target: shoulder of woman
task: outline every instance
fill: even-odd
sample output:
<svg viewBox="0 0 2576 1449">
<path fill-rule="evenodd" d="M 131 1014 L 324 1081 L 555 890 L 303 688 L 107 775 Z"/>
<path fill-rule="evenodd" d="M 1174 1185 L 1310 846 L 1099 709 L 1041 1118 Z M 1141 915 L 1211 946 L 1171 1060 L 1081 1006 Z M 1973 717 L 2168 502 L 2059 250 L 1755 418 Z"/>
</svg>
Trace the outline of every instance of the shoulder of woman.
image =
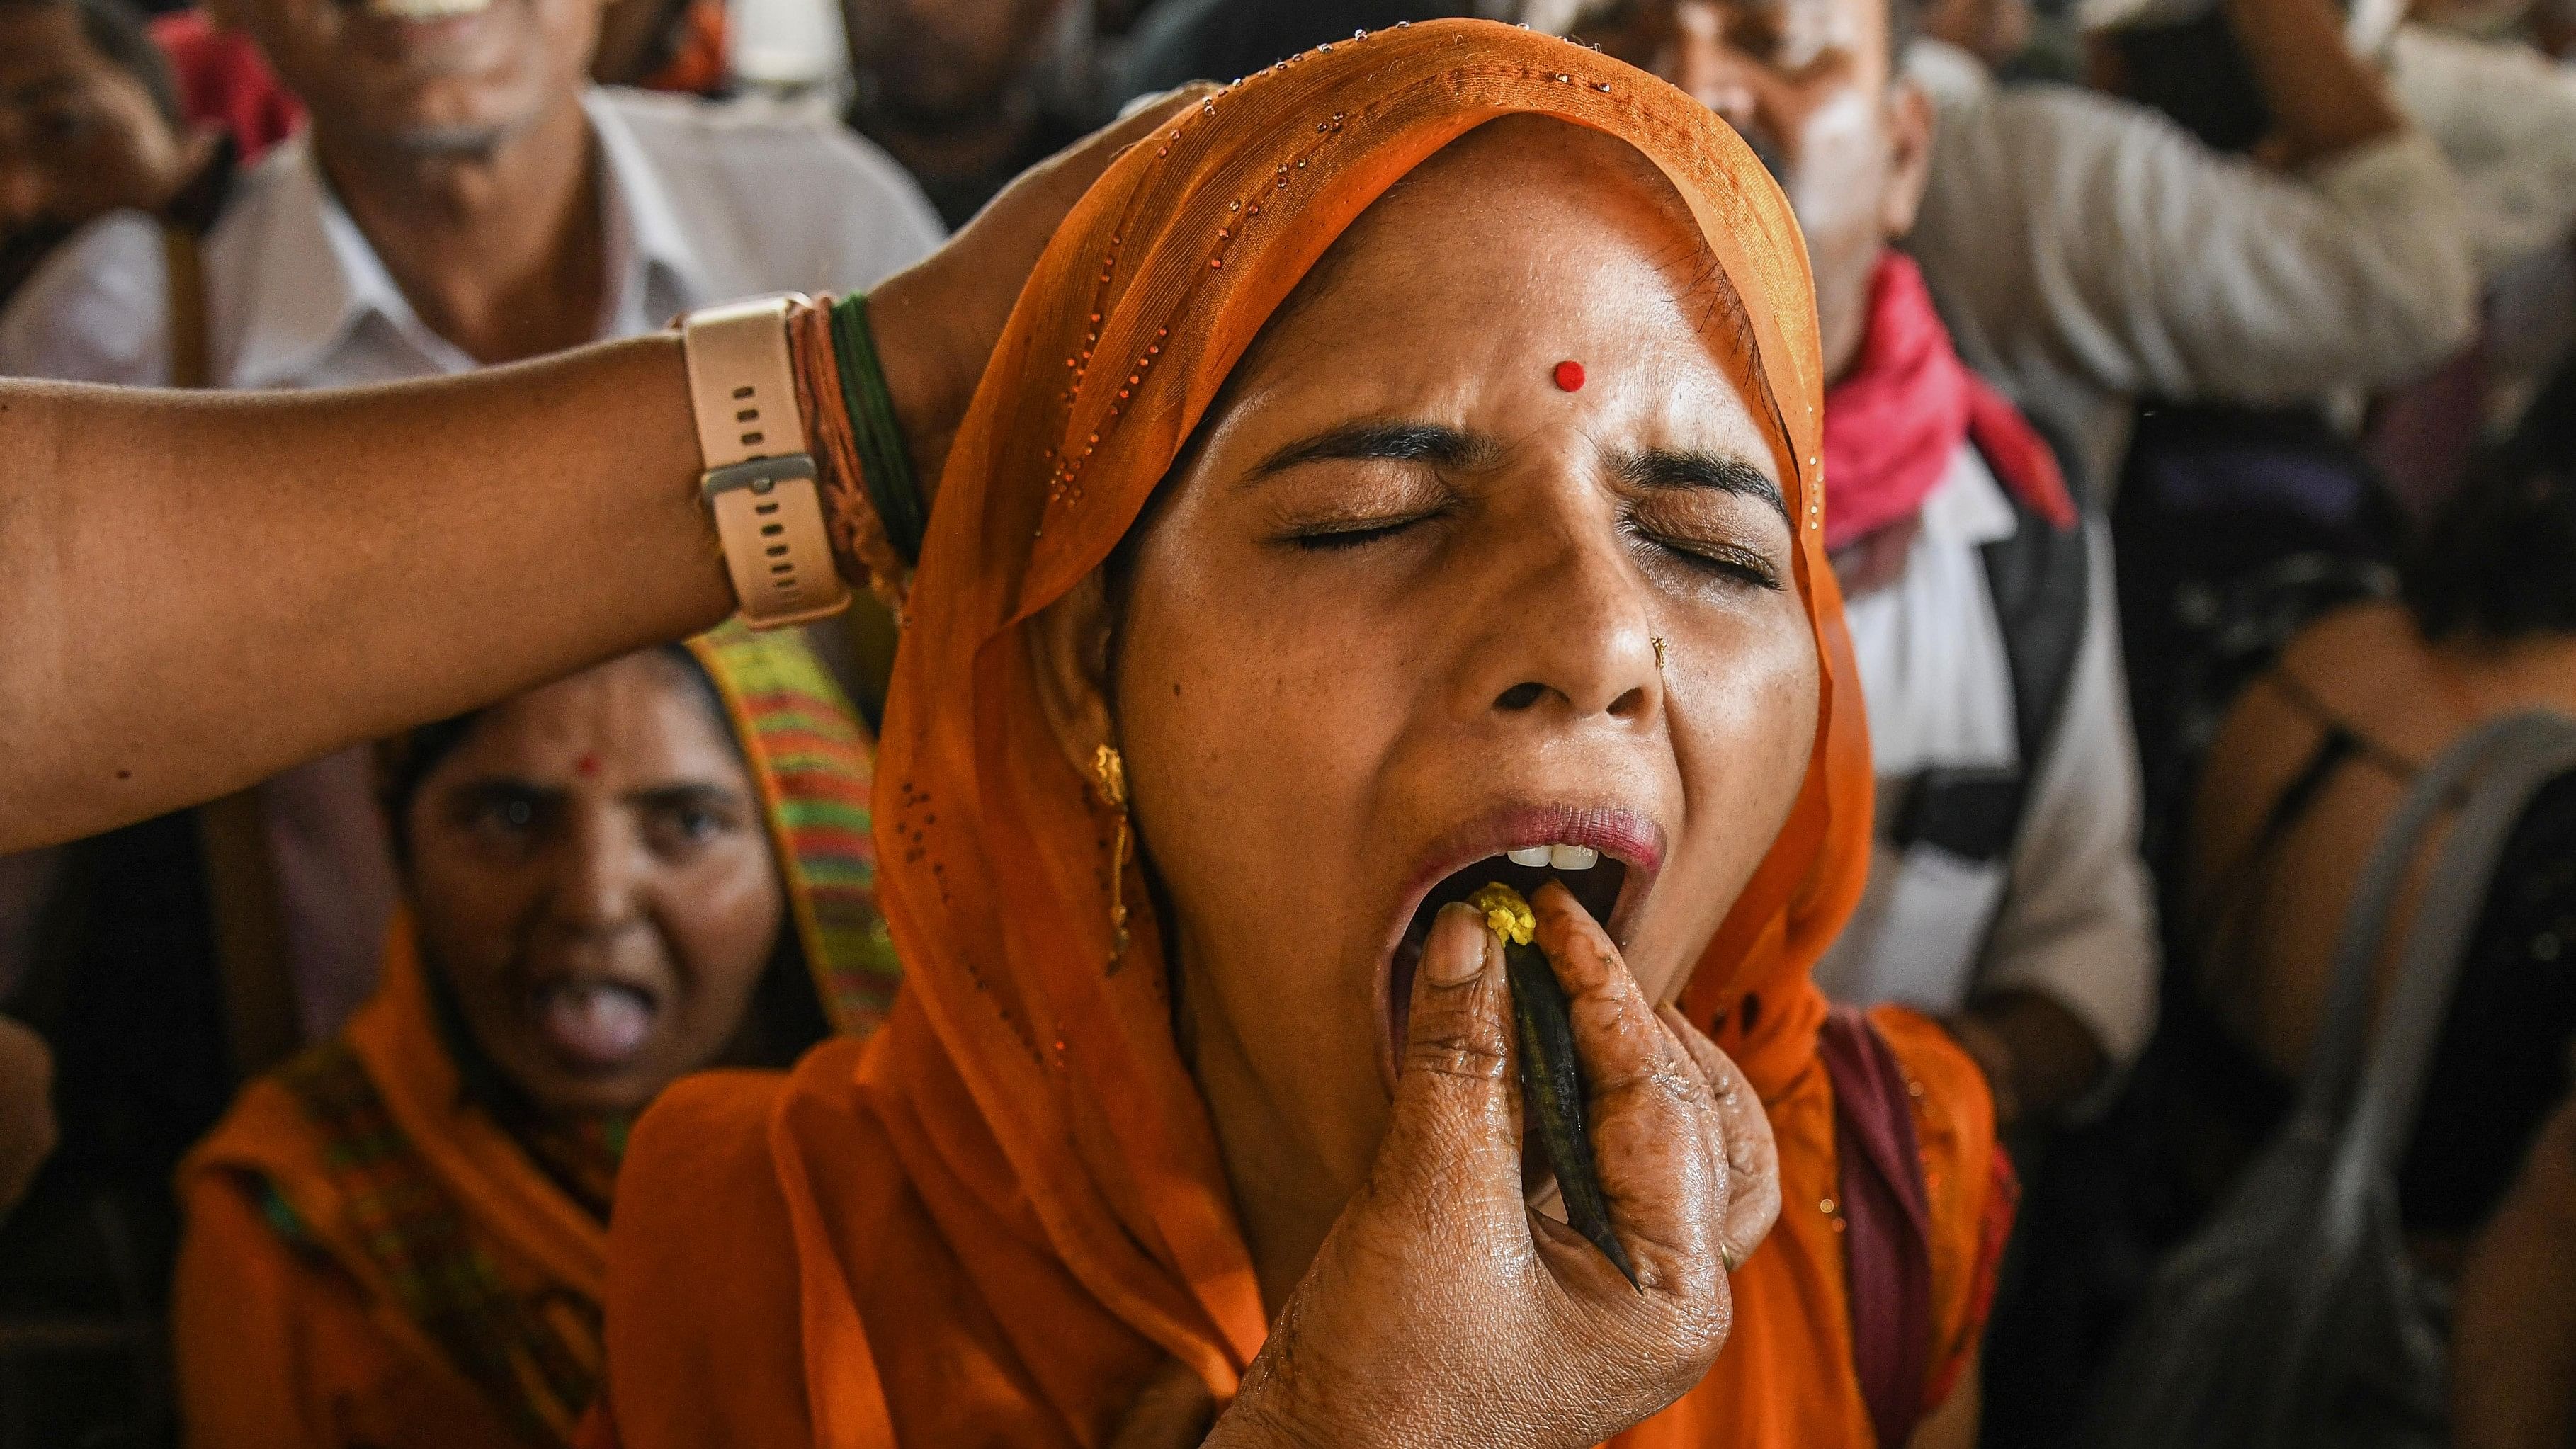
<svg viewBox="0 0 2576 1449">
<path fill-rule="evenodd" d="M 665 1090 L 634 1127 L 620 1173 L 610 1232 L 605 1319 L 608 1400 L 625 1449 L 726 1442 L 805 1443 L 796 1240 L 770 1134 L 791 1079 L 776 1072 L 720 1071 L 686 1077 Z M 799 1423 L 768 1422 L 783 1414 Z"/>
<path fill-rule="evenodd" d="M 768 1127 L 789 1079 L 775 1071 L 719 1070 L 685 1076 L 664 1090 L 634 1125 L 619 1171 L 618 1211 L 613 1215 L 612 1238 L 622 1240 L 654 1228 L 679 1225 L 666 1220 L 712 1212 L 716 1198 L 741 1207 L 776 1196 Z"/>
<path fill-rule="evenodd" d="M 214 1128 L 182 1161 L 177 1176 L 181 1199 L 191 1204 L 208 1194 L 239 1194 L 244 1183 L 268 1183 L 266 1190 L 290 1190 L 299 1210 L 309 1215 L 327 1211 L 338 1195 L 327 1170 L 325 1134 L 292 1091 L 273 1074 L 254 1079 L 241 1089 Z"/>
<path fill-rule="evenodd" d="M 2293 671 L 2328 703 L 2340 710 L 2369 699 L 2396 673 L 2412 673 L 2425 667 L 2429 656 L 2409 614 L 2398 603 L 2373 601 L 2331 611 L 2301 630 L 2281 652 L 2280 667 Z"/>
<path fill-rule="evenodd" d="M 1896 1057 L 1907 1077 L 1918 1141 L 1927 1158 L 1963 1149 L 1980 1155 L 1995 1139 L 1992 1097 L 1976 1063 L 1937 1021 L 1909 1008 L 1884 1005 L 1869 1012 L 1870 1021 Z"/>
</svg>

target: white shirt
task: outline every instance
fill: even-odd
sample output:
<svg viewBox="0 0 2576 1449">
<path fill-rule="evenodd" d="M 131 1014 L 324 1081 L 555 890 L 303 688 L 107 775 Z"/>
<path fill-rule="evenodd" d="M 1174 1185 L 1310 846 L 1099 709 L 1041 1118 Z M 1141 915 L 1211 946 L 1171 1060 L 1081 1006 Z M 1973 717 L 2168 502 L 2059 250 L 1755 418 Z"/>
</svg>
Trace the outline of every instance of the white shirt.
<svg viewBox="0 0 2576 1449">
<path fill-rule="evenodd" d="M 2472 251 L 2481 281 L 2490 282 L 2532 255 L 2564 244 L 2576 229 L 2576 73 L 2526 44 L 2476 40 L 2409 23 L 2393 33 L 2385 56 L 2391 88 L 2401 105 L 2447 157 L 2459 181 Z"/>
<path fill-rule="evenodd" d="M 2025 409 L 2071 430 L 2087 487 L 2107 494 L 2138 396 L 2275 406 L 2409 379 L 2449 357 L 2472 330 L 2476 287 L 2459 190 L 2434 140 L 2411 129 L 2289 175 L 2214 152 L 2153 110 L 2075 88 L 2042 84 L 1998 85 L 1974 57 L 1935 40 L 1917 40 L 1905 68 L 1931 97 L 1938 118 L 1927 192 L 1909 248 L 1919 260 L 1964 358 L 2009 389 Z"/>
<path fill-rule="evenodd" d="M 609 281 L 597 338 L 649 333 L 690 307 L 766 292 L 860 289 L 929 252 L 943 232 L 918 189 L 893 161 L 856 136 L 756 107 L 714 105 L 681 97 L 602 89 L 584 99 L 601 157 Z M 470 371 L 474 361 L 422 323 L 323 178 L 304 137 L 281 144 L 242 182 L 204 246 L 213 382 L 233 388 L 326 387 Z M 166 271 L 158 222 L 134 212 L 95 221 L 38 269 L 0 320 L 0 374 L 152 385 L 169 381 Z"/>
<path fill-rule="evenodd" d="M 942 228 L 916 186 L 891 160 L 848 132 L 754 108 L 618 90 L 593 90 L 584 101 L 601 160 L 608 284 L 597 338 L 649 333 L 689 308 L 763 292 L 863 289 L 935 248 Z M 423 324 L 327 184 L 304 139 L 285 142 L 244 180 L 203 247 L 212 377 L 223 388 L 308 388 L 406 379 L 470 371 L 474 360 Z M 364 747 L 300 766 L 263 786 L 305 1031 L 327 1035 L 372 988 L 396 886 Z M 159 223 L 128 212 L 93 223 L 39 270 L 0 319 L 0 374 L 157 385 L 170 380 L 168 279 Z"/>
<path fill-rule="evenodd" d="M 2114 1063 L 2133 1059 L 2154 1025 L 2158 955 L 2148 878 L 2137 852 L 2141 790 L 2121 659 L 2111 559 L 2099 530 L 2092 532 L 2088 617 L 2055 733 L 2034 778 L 2024 818 L 2007 863 L 1977 863 L 1920 842 L 1900 853 L 1881 835 L 1863 899 L 1814 974 L 1836 999 L 1865 1004 L 1894 1001 L 1940 1015 L 1955 1011 L 1981 993 L 2028 989 L 2060 1003 L 2088 1028 Z M 2014 532 L 2017 515 L 1974 448 L 1963 446 L 1925 505 L 1903 572 L 1894 582 L 1846 603 L 1846 617 L 1862 686 L 1882 807 L 1899 804 L 1905 782 L 1927 768 L 2010 769 L 2022 764 L 2008 657 L 1979 548 Z"/>
<path fill-rule="evenodd" d="M 2476 40 L 2413 24 L 2394 33 L 2386 56 L 2392 90 L 2420 127 L 2439 145 L 2459 177 L 2474 254 L 2486 295 L 2482 341 L 2494 420 L 2508 422 L 2576 344 L 2576 150 L 2576 71 L 2523 43 Z"/>
</svg>

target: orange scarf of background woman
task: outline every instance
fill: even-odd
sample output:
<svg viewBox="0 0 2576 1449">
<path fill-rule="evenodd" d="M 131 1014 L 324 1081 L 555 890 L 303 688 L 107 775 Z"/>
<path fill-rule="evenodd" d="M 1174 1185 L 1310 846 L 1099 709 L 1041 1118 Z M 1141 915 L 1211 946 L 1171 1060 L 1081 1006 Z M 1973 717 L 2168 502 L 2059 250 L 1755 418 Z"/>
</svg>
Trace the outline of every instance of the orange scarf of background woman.
<svg viewBox="0 0 2576 1449">
<path fill-rule="evenodd" d="M 597 1392 L 607 1231 L 601 1212 L 623 1133 L 565 1133 L 543 1160 L 467 1092 L 405 920 L 392 927 L 379 989 L 341 1034 L 250 1085 L 179 1173 L 188 1226 L 172 1309 L 188 1442 L 200 1449 L 532 1445 L 564 1442 Z M 690 643 L 721 698 L 755 783 L 804 957 L 834 1029 L 862 1033 L 880 1020 L 892 990 L 892 962 L 874 909 L 866 747 L 855 717 L 808 650 L 792 636 L 754 636 L 736 625 Z"/>
<path fill-rule="evenodd" d="M 890 1024 L 867 1048 L 826 1043 L 788 1077 L 729 1073 L 676 1087 L 638 1128 L 611 1250 L 608 1406 L 629 1449 L 707 1445 L 1100 1444 L 1158 1365 L 1177 1360 L 1226 1402 L 1268 1325 L 1203 1103 L 1173 1041 L 1164 958 L 1148 911 L 1120 956 L 1111 929 L 1113 821 L 1055 743 L 1037 696 L 1027 622 L 1099 566 L 1131 525 L 1259 329 L 1333 240 L 1398 178 L 1478 123 L 1516 112 L 1558 117 L 1627 140 L 1672 180 L 1747 313 L 1710 340 L 1770 437 L 1800 530 L 1795 572 L 1824 670 L 1823 702 L 1806 779 L 1788 822 L 1697 968 L 1682 1005 L 1747 1070 L 1776 1124 L 1787 1209 L 1737 1279 L 1734 1335 L 1700 1387 L 1619 1442 L 1785 1449 L 1872 1441 L 1853 1363 L 1837 1218 L 1834 1105 L 1814 1048 L 1826 1007 L 1807 974 L 1859 892 L 1869 852 L 1871 773 L 1859 693 L 1819 527 L 1820 354 L 1803 245 L 1784 199 L 1747 147 L 1706 109 L 1663 83 L 1577 46 L 1496 24 L 1440 21 L 1332 45 L 1230 87 L 1125 154 L 1074 210 L 1021 298 L 948 462 L 896 669 L 880 760 L 878 826 L 886 908 L 907 979 Z M 1924 1097 L 1917 1124 L 1930 1185 L 1935 1353 L 1927 1397 L 1948 1384 L 1969 1344 L 1993 1137 L 1982 1083 L 1930 1023 L 1889 1013 L 1881 1022 Z M 1147 898 L 1132 865 L 1122 899 Z"/>
</svg>

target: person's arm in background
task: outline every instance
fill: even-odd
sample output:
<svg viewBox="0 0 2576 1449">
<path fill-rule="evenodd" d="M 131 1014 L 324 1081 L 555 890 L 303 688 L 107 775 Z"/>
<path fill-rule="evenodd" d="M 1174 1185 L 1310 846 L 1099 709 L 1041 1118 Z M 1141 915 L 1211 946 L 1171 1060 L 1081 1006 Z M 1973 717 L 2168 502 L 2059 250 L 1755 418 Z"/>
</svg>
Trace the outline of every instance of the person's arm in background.
<svg viewBox="0 0 2576 1449">
<path fill-rule="evenodd" d="M 2332 158 L 2401 132 L 2407 124 L 2375 70 L 2345 44 L 2343 16 L 2325 0 L 2225 0 L 2223 11 L 2275 122 L 2276 161 L 2293 168 Z"/>
<path fill-rule="evenodd" d="M 51 1096 L 53 1075 L 52 1056 L 41 1036 L 11 1018 L 0 1017 L 0 1220 L 4 1218 L 24 1194 L 56 1144 L 58 1127 Z"/>
<path fill-rule="evenodd" d="M 2274 405 L 2408 379 L 2451 355 L 2475 323 L 2475 284 L 2458 187 L 2440 150 L 2393 109 L 2374 75 L 2344 47 L 2325 0 L 2229 0 L 2298 170 L 2285 172 L 2211 150 L 2158 111 L 2062 86 L 2005 86 L 1971 107 L 1944 107 L 1923 214 L 1910 244 L 1966 339 L 2010 375 L 2038 360 L 2107 394 Z"/>
<path fill-rule="evenodd" d="M 2452 1427 L 2456 1449 L 2563 1449 L 2576 1439 L 2576 1099 L 2557 1110 L 2536 1140 L 2521 1177 L 2473 1247 L 2459 1286 L 2452 1347 Z"/>
<path fill-rule="evenodd" d="M 464 710 L 604 658 L 714 625 L 734 604 L 696 488 L 700 468 L 680 343 L 665 334 L 460 377 L 347 392 L 210 396 L 0 382 L 0 853 L 89 834 L 235 789 L 333 749 Z M 874 291 L 870 312 L 890 389 L 925 482 L 934 478 L 1004 320 L 1057 222 L 1129 138 L 1147 133 L 1191 94 L 1146 109 L 1024 176 L 951 243 Z"/>
<path fill-rule="evenodd" d="M 2097 530 L 2093 542 L 2087 621 L 2059 723 L 2033 783 L 2034 794 L 2014 849 L 2001 912 L 1986 947 L 1968 1005 L 1952 1023 L 1953 1032 L 1991 1079 L 2002 1124 L 2047 1117 L 2096 1086 L 2107 1069 L 2130 1060 L 2153 1027 L 2158 958 L 2151 893 L 2138 849 L 2141 785 L 2120 660 L 2116 596 L 2108 547 Z"/>
</svg>

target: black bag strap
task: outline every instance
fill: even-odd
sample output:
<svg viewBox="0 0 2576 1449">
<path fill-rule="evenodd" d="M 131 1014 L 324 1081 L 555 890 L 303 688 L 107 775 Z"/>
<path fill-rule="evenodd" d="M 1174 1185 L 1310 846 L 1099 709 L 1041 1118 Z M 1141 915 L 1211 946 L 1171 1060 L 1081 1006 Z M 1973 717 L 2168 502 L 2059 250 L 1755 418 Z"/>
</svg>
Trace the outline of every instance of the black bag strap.
<svg viewBox="0 0 2576 1449">
<path fill-rule="evenodd" d="M 2533 711 L 2492 720 L 2463 736 L 2417 773 L 2356 879 L 2332 959 L 2327 998 L 2300 1087 L 2297 1113 L 2327 1132 L 2340 1132 L 2361 1078 L 2372 1013 L 2374 971 L 2403 878 L 2420 853 L 2426 835 L 2444 811 L 2458 803 L 2466 785 L 2506 757 L 2496 753 L 2533 737 L 2545 738 L 2567 725 L 2564 717 L 2549 711 Z"/>
<path fill-rule="evenodd" d="M 2277 1430 L 2291 1425 L 2346 1276 L 2373 1225 L 2373 1207 L 2392 1191 L 2397 1160 L 2411 1135 L 2425 1075 L 2498 859 L 2537 790 L 2576 767 L 2576 720 L 2550 710 L 2532 710 L 2492 721 L 2455 743 L 2424 769 L 2367 863 L 2338 946 L 2332 993 L 2303 1088 L 2301 1116 L 2319 1124 L 2341 1116 L 2310 1256 L 2282 1342 L 2284 1371 L 2274 1381 L 2266 1423 Z M 2396 888 L 2436 815 L 2457 800 L 2460 810 L 2430 875 L 2406 939 L 2398 977 L 2364 1059 L 2375 964 Z"/>
<path fill-rule="evenodd" d="M 2003 640 L 2013 691 L 2018 765 L 2009 769 L 1927 769 L 1910 781 L 1889 840 L 1898 850 L 1917 843 L 1931 844 L 1968 861 L 1995 862 L 2008 856 L 2025 818 L 2035 782 L 2061 722 L 2090 613 L 2090 549 L 2084 526 L 2059 527 L 2008 493 L 2018 523 L 2014 533 L 1980 547 L 1981 560 Z"/>
</svg>

